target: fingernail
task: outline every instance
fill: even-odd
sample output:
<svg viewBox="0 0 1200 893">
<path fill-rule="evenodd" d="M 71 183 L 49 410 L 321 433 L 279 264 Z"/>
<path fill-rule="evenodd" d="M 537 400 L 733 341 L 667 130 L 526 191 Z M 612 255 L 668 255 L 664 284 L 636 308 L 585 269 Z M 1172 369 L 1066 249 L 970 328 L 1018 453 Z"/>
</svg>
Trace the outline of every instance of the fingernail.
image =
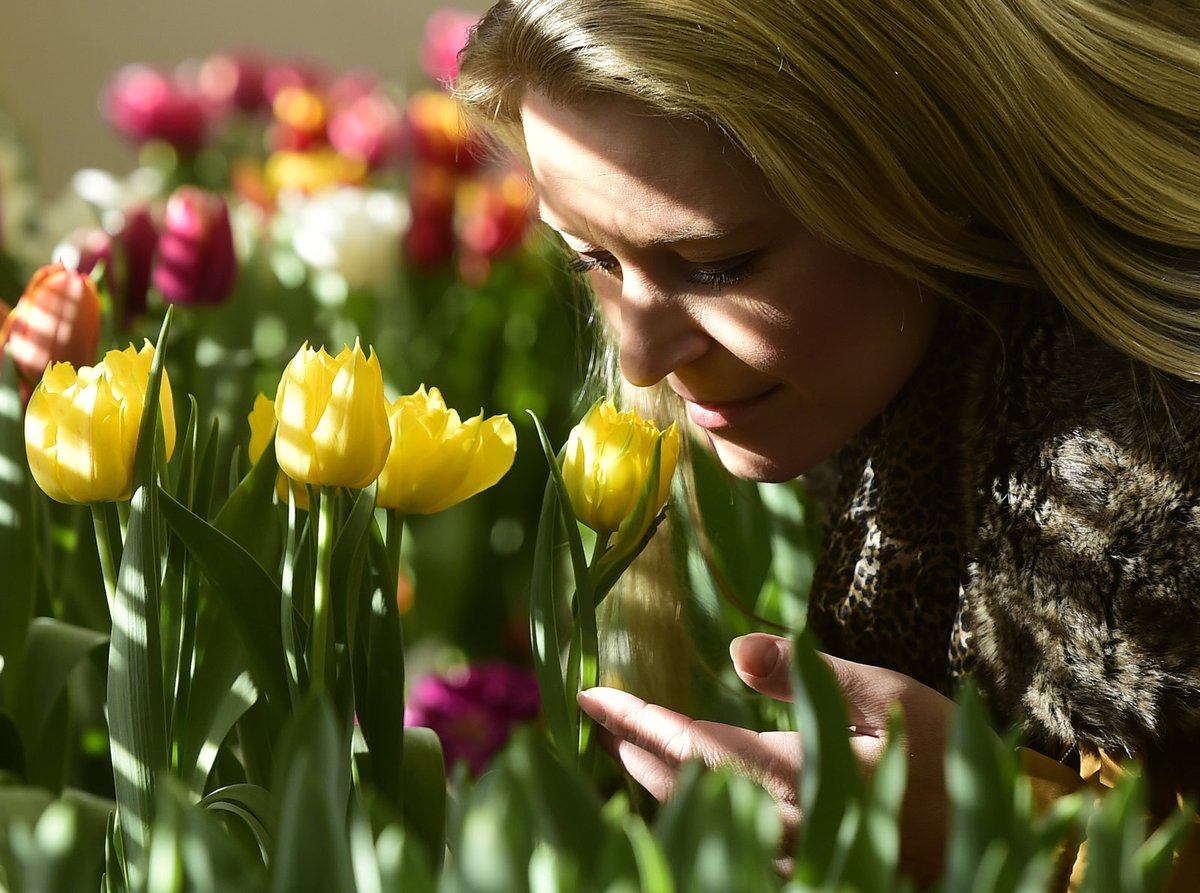
<svg viewBox="0 0 1200 893">
<path fill-rule="evenodd" d="M 598 724 L 603 726 L 607 726 L 607 712 L 599 700 L 587 691 L 582 691 L 577 694 L 577 703 L 581 709 L 586 713 Z"/>
<path fill-rule="evenodd" d="M 730 655 L 742 673 L 758 677 L 769 676 L 779 664 L 779 649 L 773 640 L 754 635 L 747 635 L 732 639 L 730 646 Z"/>
</svg>

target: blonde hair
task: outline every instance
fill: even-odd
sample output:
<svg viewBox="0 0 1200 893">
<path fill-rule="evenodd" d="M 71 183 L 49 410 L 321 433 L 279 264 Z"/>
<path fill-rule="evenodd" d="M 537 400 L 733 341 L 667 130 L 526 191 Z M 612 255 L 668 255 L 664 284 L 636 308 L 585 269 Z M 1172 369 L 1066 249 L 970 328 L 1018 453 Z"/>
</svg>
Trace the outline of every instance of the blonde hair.
<svg viewBox="0 0 1200 893">
<path fill-rule="evenodd" d="M 717 127 L 764 171 L 779 197 L 810 230 L 861 257 L 888 265 L 951 298 L 959 294 L 963 275 L 1046 291 L 1104 340 L 1151 367 L 1196 383 L 1200 376 L 1200 27 L 1181 3 L 1114 0 L 502 0 L 485 15 L 463 54 L 457 94 L 470 116 L 520 148 L 520 98 L 534 88 L 566 104 L 602 93 L 630 98 L 664 115 L 696 119 Z"/>
</svg>

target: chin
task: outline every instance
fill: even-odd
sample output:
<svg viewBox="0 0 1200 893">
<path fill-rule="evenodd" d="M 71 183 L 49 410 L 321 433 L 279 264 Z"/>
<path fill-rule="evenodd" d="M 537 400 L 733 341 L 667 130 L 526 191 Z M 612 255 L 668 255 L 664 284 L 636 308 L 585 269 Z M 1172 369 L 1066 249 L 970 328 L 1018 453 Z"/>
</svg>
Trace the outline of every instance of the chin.
<svg viewBox="0 0 1200 893">
<path fill-rule="evenodd" d="M 709 443 L 718 460 L 728 473 L 739 478 L 765 483 L 781 483 L 795 479 L 808 470 L 807 464 L 797 461 L 796 457 L 782 457 L 756 451 L 710 436 Z"/>
</svg>

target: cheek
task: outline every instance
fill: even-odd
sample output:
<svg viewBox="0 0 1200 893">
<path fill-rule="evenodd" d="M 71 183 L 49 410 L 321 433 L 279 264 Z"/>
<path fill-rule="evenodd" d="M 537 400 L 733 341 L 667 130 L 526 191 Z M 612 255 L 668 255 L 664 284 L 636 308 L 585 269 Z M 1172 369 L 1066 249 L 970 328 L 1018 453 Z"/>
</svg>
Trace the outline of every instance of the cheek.
<svg viewBox="0 0 1200 893">
<path fill-rule="evenodd" d="M 621 330 L 621 293 L 620 284 L 611 277 L 599 272 L 592 272 L 588 277 L 592 292 L 605 318 L 614 331 L 619 334 Z"/>
</svg>

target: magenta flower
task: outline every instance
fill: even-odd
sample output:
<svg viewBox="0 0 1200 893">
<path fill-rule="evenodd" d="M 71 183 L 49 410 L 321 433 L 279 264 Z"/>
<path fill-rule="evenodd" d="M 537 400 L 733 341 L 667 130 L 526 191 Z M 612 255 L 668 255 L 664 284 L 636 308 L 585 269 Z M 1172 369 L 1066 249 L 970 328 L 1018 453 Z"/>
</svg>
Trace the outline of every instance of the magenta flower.
<svg viewBox="0 0 1200 893">
<path fill-rule="evenodd" d="M 225 111 L 236 110 L 250 115 L 269 109 L 264 86 L 266 63 L 258 56 L 251 53 L 217 53 L 206 58 L 200 68 L 197 81 L 199 88 L 212 105 Z"/>
<path fill-rule="evenodd" d="M 466 761 L 472 773 L 478 778 L 490 760 L 508 740 L 516 725 L 536 719 L 540 709 L 540 698 L 533 670 L 501 662 L 483 662 L 460 668 L 443 676 L 426 676 L 413 683 L 405 708 L 405 725 L 430 727 L 438 736 L 443 748 L 448 771 L 459 761 Z"/>
<path fill-rule="evenodd" d="M 201 94 L 183 86 L 161 72 L 143 65 L 128 65 L 119 70 L 104 92 L 102 104 L 105 117 L 122 134 L 137 143 L 159 140 L 169 143 L 181 154 L 192 155 L 202 147 L 208 135 L 210 112 L 208 104 Z"/>
<path fill-rule="evenodd" d="M 475 25 L 479 18 L 479 14 L 449 9 L 443 9 L 433 13 L 427 21 L 424 40 L 421 50 L 421 65 L 428 75 L 438 82 L 452 85 L 456 81 L 458 70 L 458 55 L 465 45 L 471 28 Z"/>
<path fill-rule="evenodd" d="M 237 273 L 237 264 L 228 210 L 225 202 L 220 196 L 192 186 L 183 186 L 176 190 L 168 200 L 153 273 L 153 282 L 167 303 L 190 304 L 212 304 L 221 302 L 232 293 Z"/>
</svg>

